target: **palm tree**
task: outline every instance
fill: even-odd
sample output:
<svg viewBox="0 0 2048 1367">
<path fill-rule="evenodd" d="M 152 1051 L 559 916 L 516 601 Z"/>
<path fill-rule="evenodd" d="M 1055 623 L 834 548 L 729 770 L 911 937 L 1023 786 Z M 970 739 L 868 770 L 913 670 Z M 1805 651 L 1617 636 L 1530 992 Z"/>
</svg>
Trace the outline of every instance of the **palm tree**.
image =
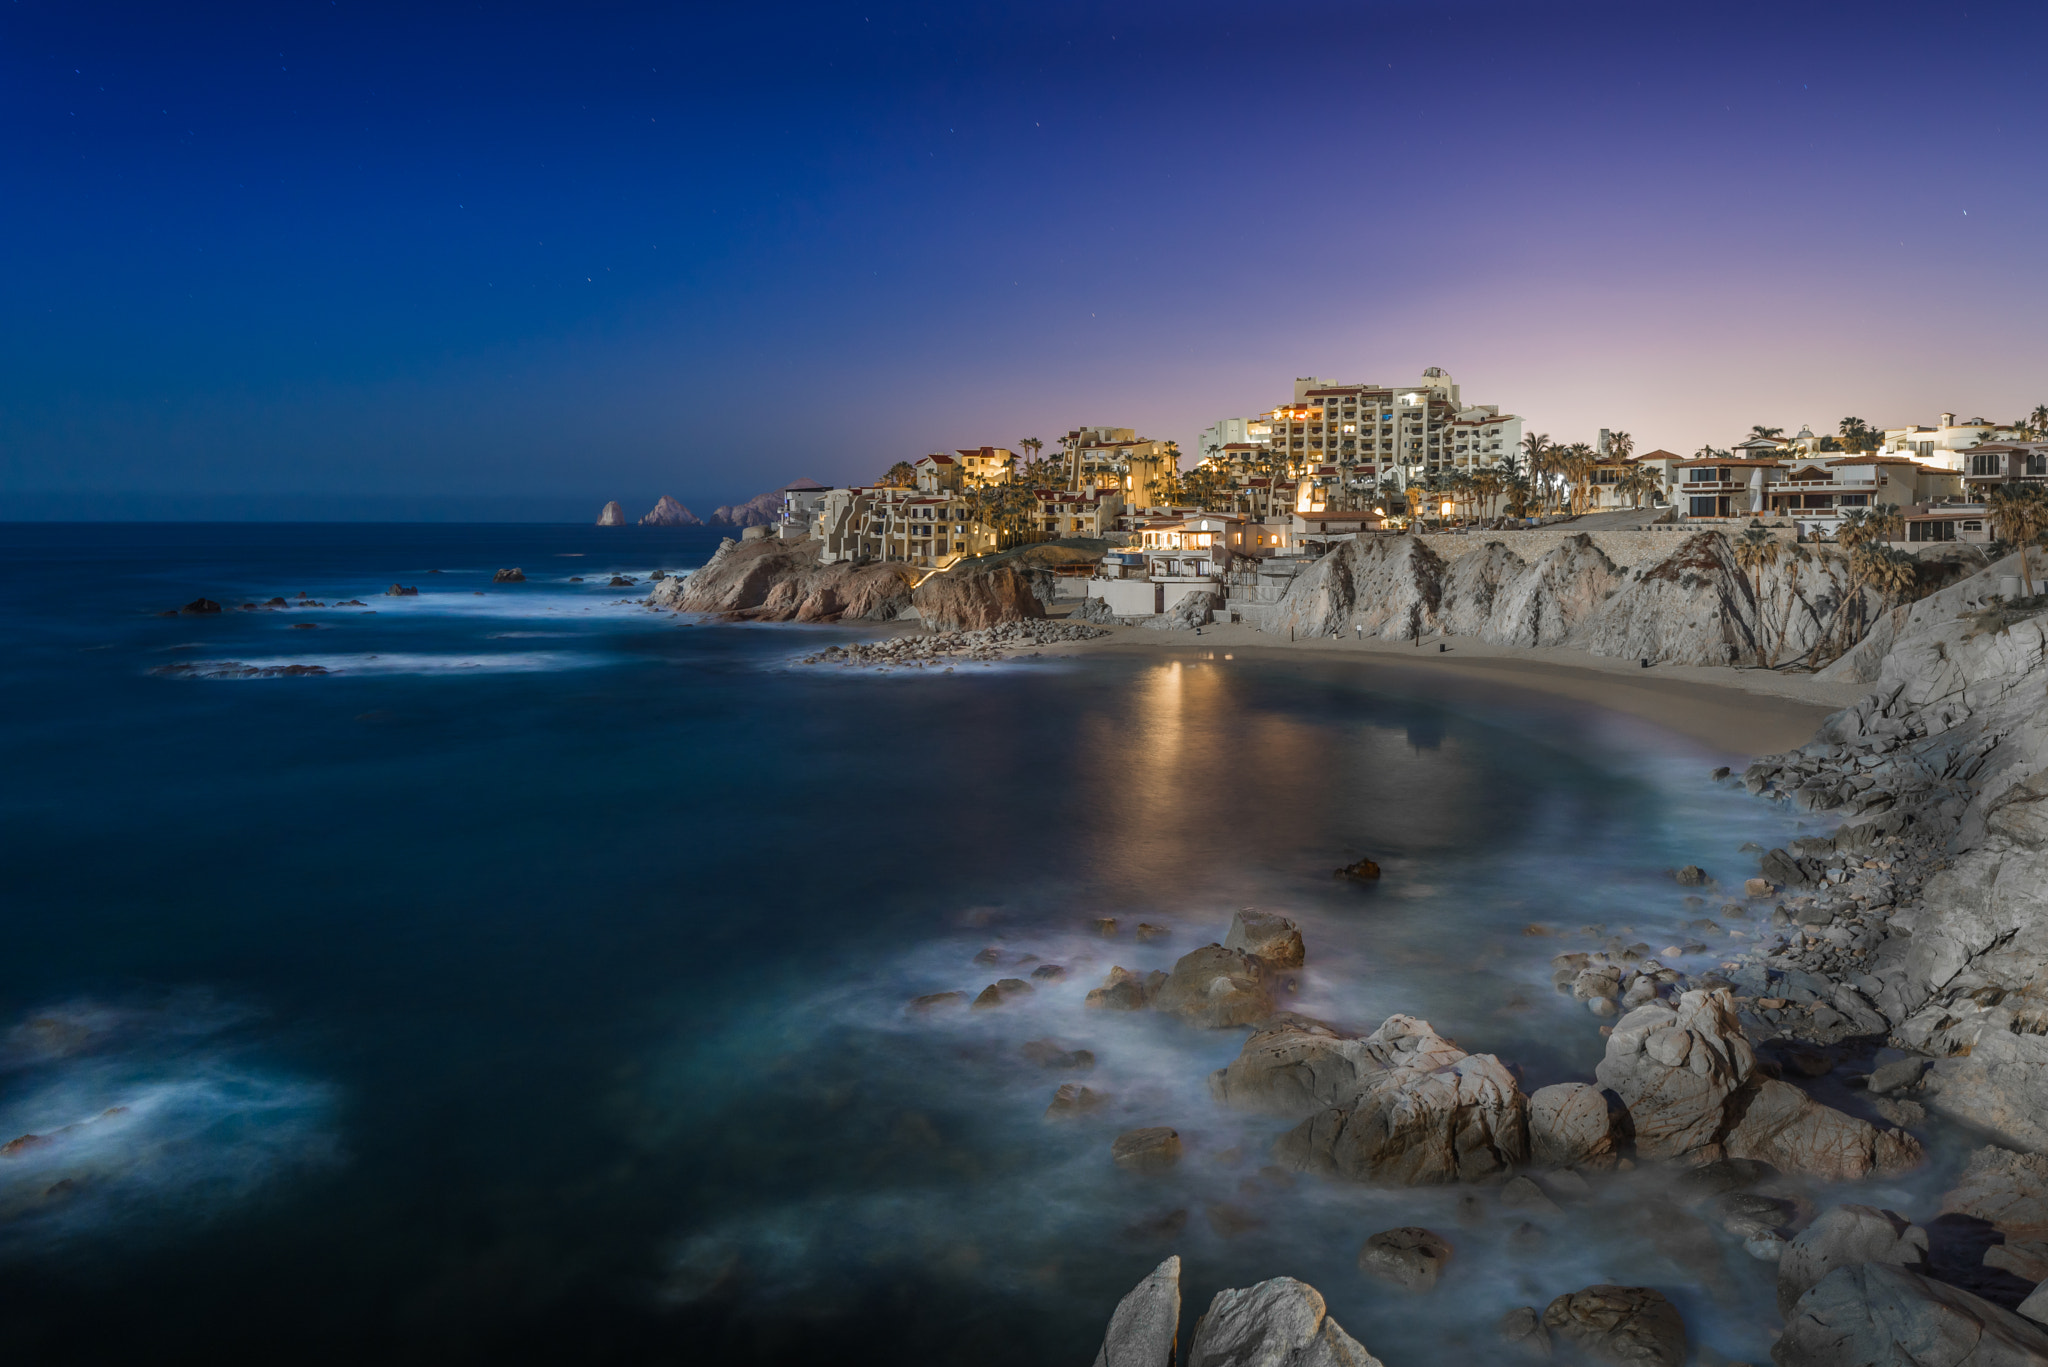
<svg viewBox="0 0 2048 1367">
<path fill-rule="evenodd" d="M 1566 447 L 1559 467 L 1568 482 L 1569 509 L 1575 514 L 1582 511 L 1587 482 L 1597 461 L 1597 454 L 1589 444 L 1579 442 Z"/>
<path fill-rule="evenodd" d="M 909 488 L 915 481 L 915 468 L 908 462 L 899 460 L 889 467 L 880 482 L 884 487 Z"/>
<path fill-rule="evenodd" d="M 2048 404 L 2038 404 L 2032 411 L 2027 420 L 2027 425 L 2034 439 L 2038 440 L 2048 435 Z"/>
<path fill-rule="evenodd" d="M 2029 546 L 2048 523 L 2048 503 L 2037 486 L 2008 483 L 1993 488 L 1987 498 L 1989 509 L 1998 523 L 2002 537 L 2018 547 L 2024 595 L 2032 599 Z"/>
<path fill-rule="evenodd" d="M 1852 508 L 1842 514 L 1838 522 L 1835 540 L 1844 548 L 1852 550 L 1873 538 L 1874 530 L 1869 524 L 1869 511 L 1861 508 Z"/>
<path fill-rule="evenodd" d="M 1618 493 L 1631 499 L 1632 508 L 1640 509 L 1643 497 L 1654 493 L 1659 487 L 1657 476 L 1646 466 L 1636 463 L 1630 465 L 1616 485 Z"/>
<path fill-rule="evenodd" d="M 1776 441 L 1782 439 L 1784 432 L 1783 427 L 1770 427 L 1762 425 L 1754 425 L 1751 430 L 1751 439 L 1758 439 Z"/>
<path fill-rule="evenodd" d="M 1541 494 L 1548 468 L 1552 444 L 1547 434 L 1530 433 L 1523 437 L 1521 444 L 1528 466 L 1529 477 L 1539 491 L 1539 510 L 1542 502 Z"/>
<path fill-rule="evenodd" d="M 1634 440 L 1631 434 L 1625 431 L 1615 431 L 1610 434 L 1609 443 L 1609 454 L 1612 459 L 1625 462 L 1631 458 L 1634 448 Z"/>
<path fill-rule="evenodd" d="M 1911 555 L 1873 543 L 1867 543 L 1858 547 L 1852 559 L 1859 578 L 1878 590 L 1882 597 L 1888 600 L 1905 598 L 1918 583 L 1918 564 Z"/>
<path fill-rule="evenodd" d="M 1863 520 L 1863 525 L 1869 529 L 1872 539 L 1878 542 L 1892 542 L 1900 539 L 1904 532 L 1903 514 L 1896 504 L 1878 504 L 1871 508 Z"/>
<path fill-rule="evenodd" d="M 1776 564 L 1781 554 L 1780 542 L 1758 521 L 1753 521 L 1749 528 L 1732 542 L 1735 559 L 1742 570 L 1753 574 L 1754 582 L 1753 600 L 1756 629 L 1755 634 L 1759 649 L 1763 649 L 1765 640 L 1764 603 L 1761 587 L 1761 570 Z M 1767 654 L 1764 665 L 1771 667 L 1773 659 Z"/>
</svg>

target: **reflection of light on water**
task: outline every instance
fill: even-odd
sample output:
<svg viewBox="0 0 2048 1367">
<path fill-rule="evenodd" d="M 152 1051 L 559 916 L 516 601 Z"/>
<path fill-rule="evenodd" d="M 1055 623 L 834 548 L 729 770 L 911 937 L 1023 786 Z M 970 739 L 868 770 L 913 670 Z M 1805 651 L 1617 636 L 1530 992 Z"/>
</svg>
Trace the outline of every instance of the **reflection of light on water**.
<svg viewBox="0 0 2048 1367">
<path fill-rule="evenodd" d="M 709 1039 L 691 1036 L 637 1088 L 642 1142 L 656 1149 L 690 1135 L 747 1170 L 732 1188 L 780 1197 L 680 1218 L 668 1298 L 808 1307 L 918 1280 L 958 1288 L 962 1301 L 1015 1293 L 1049 1314 L 1094 1318 L 1170 1250 L 1188 1258 L 1188 1301 L 1285 1272 L 1316 1284 L 1342 1322 L 1389 1362 L 1490 1361 L 1490 1324 L 1502 1311 L 1602 1281 L 1657 1285 L 1678 1300 L 1698 1341 L 1755 1360 L 1774 1316 L 1771 1268 L 1671 1196 L 1660 1173 L 1609 1178 L 1589 1203 L 1539 1215 L 1503 1207 L 1492 1189 L 1380 1190 L 1267 1173 L 1269 1146 L 1293 1122 L 1219 1110 L 1207 1076 L 1237 1054 L 1244 1031 L 1200 1031 L 1151 1014 L 1087 1011 L 1082 1000 L 1114 963 L 1144 974 L 1225 933 L 1231 907 L 1252 903 L 1300 921 L 1310 952 L 1299 990 L 1280 1004 L 1363 1033 L 1397 1010 L 1424 1016 L 1468 1048 L 1521 1066 L 1525 1089 L 1590 1075 L 1601 1052 L 1600 1020 L 1550 985 L 1549 956 L 1620 934 L 1658 954 L 1722 908 L 1673 883 L 1666 869 L 1695 861 L 1737 886 L 1742 842 L 1784 843 L 1792 815 L 1707 782 L 1699 753 L 1647 728 L 1520 711 L 1491 697 L 1419 703 L 1357 691 L 1279 695 L 1251 672 L 1183 661 L 1134 670 L 1077 721 L 1085 740 L 1059 792 L 1089 796 L 1079 849 L 1060 845 L 1037 877 L 1008 886 L 1003 911 L 869 964 L 835 964 L 800 997 L 751 1011 Z M 1412 1223 L 1441 1231 L 1458 1249 L 1435 1299 L 1459 1314 L 1428 1313 L 1360 1276 L 1354 1259 L 1367 1234 Z M 908 1014 L 909 997 L 1024 977 L 1045 961 L 1068 972 L 995 1010 Z M 1106 1154 L 1115 1133 L 1160 1123 L 1180 1130 L 1187 1154 L 1171 1173 L 1150 1179 L 1114 1169 Z M 1045 1038 L 1096 1055 L 1092 1072 L 1064 1073 L 1028 1063 L 1022 1045 Z M 1384 881 L 1366 888 L 1329 877 L 1344 843 L 1382 859 Z M 1043 1116 L 1056 1086 L 1069 1080 L 1103 1094 L 1099 1110 L 1062 1121 Z M 1736 943 L 1724 935 L 1681 966 L 1697 973 Z M 1135 942 L 1137 920 L 1168 927 L 1167 939 Z M 1087 932 L 1100 914 L 1121 922 L 1113 941 Z M 1833 1188 L 1817 1200 L 1872 1199 Z"/>
<path fill-rule="evenodd" d="M 205 1003 L 167 1010 L 124 1009 L 85 1003 L 40 1013 L 7 1031 L 0 1066 L 9 1086 L 0 1111 L 0 1253 L 26 1252 L 55 1241 L 85 1238 L 120 1229 L 125 1237 L 157 1218 L 184 1224 L 221 1212 L 287 1171 L 335 1161 L 329 1088 L 238 1062 L 213 1035 L 239 1017 Z"/>
</svg>

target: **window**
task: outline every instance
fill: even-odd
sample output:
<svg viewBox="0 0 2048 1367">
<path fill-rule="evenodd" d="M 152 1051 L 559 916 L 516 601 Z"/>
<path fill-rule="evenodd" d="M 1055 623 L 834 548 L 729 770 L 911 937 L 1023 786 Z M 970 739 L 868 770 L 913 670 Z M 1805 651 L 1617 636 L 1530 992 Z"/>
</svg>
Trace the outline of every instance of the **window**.
<svg viewBox="0 0 2048 1367">
<path fill-rule="evenodd" d="M 1955 541 L 1957 531 L 1956 524 L 1951 521 L 1919 521 L 1908 524 L 1908 541 L 1915 542 Z"/>
<path fill-rule="evenodd" d="M 1690 515 L 1697 517 L 1710 517 L 1716 515 L 1718 500 L 1713 496 L 1691 497 L 1690 504 Z"/>
<path fill-rule="evenodd" d="M 2029 476 L 2048 476 L 2048 453 L 2031 453 L 2025 456 L 2024 473 Z"/>
</svg>

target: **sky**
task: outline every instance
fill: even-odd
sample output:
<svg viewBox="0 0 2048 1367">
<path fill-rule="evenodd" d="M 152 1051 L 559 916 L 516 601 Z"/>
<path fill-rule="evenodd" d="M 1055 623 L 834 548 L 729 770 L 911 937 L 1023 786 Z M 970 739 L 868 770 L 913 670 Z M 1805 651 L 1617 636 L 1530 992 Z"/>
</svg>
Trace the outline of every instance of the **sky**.
<svg viewBox="0 0 2048 1367">
<path fill-rule="evenodd" d="M 1432 366 L 1562 442 L 1625 428 L 1641 450 L 1730 444 L 1751 426 L 1932 423 L 1943 409 L 2007 421 L 2048 400 L 2048 5 L 2020 4 L 1482 3 L 1127 4 L 371 5 L 344 0 L 161 6 L 0 2 L 0 517 L 594 517 L 614 497 L 636 515 L 667 492 L 701 513 L 801 477 L 853 483 L 918 454 L 1116 424 L 1193 448 L 1204 426 L 1286 402 L 1296 376 L 1398 384 Z"/>
</svg>

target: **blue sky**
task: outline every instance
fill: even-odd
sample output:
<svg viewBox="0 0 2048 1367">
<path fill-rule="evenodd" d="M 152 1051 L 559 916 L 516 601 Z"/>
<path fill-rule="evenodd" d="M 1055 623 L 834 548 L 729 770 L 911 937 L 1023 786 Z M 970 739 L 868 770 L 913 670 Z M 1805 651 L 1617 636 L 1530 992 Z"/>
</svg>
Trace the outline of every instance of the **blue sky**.
<svg viewBox="0 0 2048 1367">
<path fill-rule="evenodd" d="M 1752 423 L 1929 422 L 1941 408 L 2007 419 L 2046 400 L 2048 105 L 2037 70 L 2048 23 L 2041 5 L 1380 3 L 1317 5 L 370 6 L 343 1 L 151 9 L 25 1 L 0 13 L 0 515 L 591 516 L 608 497 L 644 505 L 666 491 L 702 511 L 800 476 L 857 481 L 908 455 L 1115 422 L 1190 445 L 1206 423 L 1279 403 L 1297 374 L 1398 382 L 1433 364 L 1562 440 L 1624 426 L 1646 447 L 1725 442 Z"/>
</svg>

